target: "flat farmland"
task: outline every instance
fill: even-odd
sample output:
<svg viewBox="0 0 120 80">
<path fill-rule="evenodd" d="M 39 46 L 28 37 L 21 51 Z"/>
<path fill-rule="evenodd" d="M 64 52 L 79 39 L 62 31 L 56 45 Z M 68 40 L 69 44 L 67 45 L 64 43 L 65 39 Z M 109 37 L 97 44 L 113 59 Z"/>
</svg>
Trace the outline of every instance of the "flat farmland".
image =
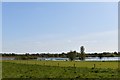
<svg viewBox="0 0 120 80">
<path fill-rule="evenodd" d="M 120 71 L 118 67 L 118 63 L 117 61 L 107 62 L 93 62 L 77 61 L 78 62 L 72 61 L 73 62 L 69 61 L 43 61 L 27 60 L 17 60 L 11 61 L 13 60 L 9 61 L 11 60 L 7 61 L 3 61 L 2 64 L 2 77 L 5 78 L 116 78 L 120 77 L 118 74 L 118 71 Z"/>
<path fill-rule="evenodd" d="M 91 67 L 100 68 L 106 68 L 117 69 L 118 67 L 119 62 L 117 61 L 44 61 L 30 60 L 7 60 L 2 62 L 6 62 L 16 63 L 25 64 L 34 64 L 46 66 L 52 66 L 67 67 L 82 67 L 93 68 Z"/>
</svg>

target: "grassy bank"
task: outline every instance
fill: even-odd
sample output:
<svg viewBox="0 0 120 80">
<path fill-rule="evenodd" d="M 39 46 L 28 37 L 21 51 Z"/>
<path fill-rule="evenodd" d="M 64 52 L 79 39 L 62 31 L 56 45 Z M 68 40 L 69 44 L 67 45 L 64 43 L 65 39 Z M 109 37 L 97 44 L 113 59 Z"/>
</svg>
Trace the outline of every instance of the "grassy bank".
<svg viewBox="0 0 120 80">
<path fill-rule="evenodd" d="M 3 67 L 2 70 L 3 71 L 2 74 L 3 78 L 115 78 L 119 77 L 118 74 L 118 67 L 117 62 L 71 62 L 67 61 L 69 62 L 59 61 L 61 62 L 57 61 L 36 61 L 38 62 L 34 61 L 3 61 L 2 66 Z M 96 64 L 96 66 L 94 69 L 92 64 Z M 99 67 L 98 64 L 101 64 Z M 76 64 L 75 66 L 72 64 Z M 116 66 L 116 67 L 114 66 L 115 64 Z M 101 65 L 101 69 L 100 67 Z M 34 63 L 35 62 L 37 63 Z"/>
</svg>

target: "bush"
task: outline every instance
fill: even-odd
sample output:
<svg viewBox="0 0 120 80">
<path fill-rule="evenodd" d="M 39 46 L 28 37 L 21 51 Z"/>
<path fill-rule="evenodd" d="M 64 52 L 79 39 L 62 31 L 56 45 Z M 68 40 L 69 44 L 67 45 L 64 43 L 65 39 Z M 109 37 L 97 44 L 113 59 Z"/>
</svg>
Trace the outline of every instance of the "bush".
<svg viewBox="0 0 120 80">
<path fill-rule="evenodd" d="M 73 61 L 76 57 L 76 51 L 70 51 L 69 53 L 68 51 L 68 56 L 69 60 Z"/>
</svg>

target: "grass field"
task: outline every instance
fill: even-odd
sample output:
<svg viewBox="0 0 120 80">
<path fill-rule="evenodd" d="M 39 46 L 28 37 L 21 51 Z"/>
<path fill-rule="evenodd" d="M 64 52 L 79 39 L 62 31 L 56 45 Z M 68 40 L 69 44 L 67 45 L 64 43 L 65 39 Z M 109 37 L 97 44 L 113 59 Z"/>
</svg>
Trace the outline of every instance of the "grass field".
<svg viewBox="0 0 120 80">
<path fill-rule="evenodd" d="M 78 62 L 72 61 L 74 62 L 66 61 L 42 61 L 28 60 L 30 61 L 24 60 L 16 60 L 12 61 L 12 60 L 10 61 L 3 61 L 2 64 L 2 77 L 5 78 L 115 78 L 120 77 L 118 74 L 119 69 L 118 68 L 118 63 L 117 61 L 107 62 L 86 62 L 82 61 Z"/>
<path fill-rule="evenodd" d="M 98 68 L 110 68 L 114 69 L 118 68 L 118 62 L 116 61 L 104 61 L 106 62 L 98 61 L 43 61 L 29 60 L 6 60 L 8 61 L 3 61 L 6 62 L 16 63 L 25 64 L 35 64 L 40 65 L 53 66 L 68 67 L 75 67 L 73 66 L 78 67 L 85 67 L 90 68 L 94 67 L 94 63 L 95 65 L 95 67 Z"/>
</svg>

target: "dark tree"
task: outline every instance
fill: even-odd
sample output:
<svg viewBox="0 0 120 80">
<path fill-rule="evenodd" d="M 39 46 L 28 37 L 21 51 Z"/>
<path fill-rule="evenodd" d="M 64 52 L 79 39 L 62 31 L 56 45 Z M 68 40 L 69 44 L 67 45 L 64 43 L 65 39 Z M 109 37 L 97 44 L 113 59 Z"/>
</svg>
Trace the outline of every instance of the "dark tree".
<svg viewBox="0 0 120 80">
<path fill-rule="evenodd" d="M 25 56 L 29 56 L 29 53 L 25 53 Z"/>
<path fill-rule="evenodd" d="M 75 60 L 76 56 L 76 51 L 71 51 L 67 53 L 69 60 L 71 60 L 71 61 Z"/>
<path fill-rule="evenodd" d="M 117 56 L 119 54 L 117 52 L 113 52 L 115 53 L 113 54 Z"/>
<path fill-rule="evenodd" d="M 104 54 L 101 53 L 98 55 L 99 59 L 102 59 L 103 56 L 104 58 Z"/>
<path fill-rule="evenodd" d="M 84 46 L 81 46 L 80 49 L 80 54 L 81 52 L 80 58 L 81 60 L 85 60 L 85 50 Z"/>
</svg>

